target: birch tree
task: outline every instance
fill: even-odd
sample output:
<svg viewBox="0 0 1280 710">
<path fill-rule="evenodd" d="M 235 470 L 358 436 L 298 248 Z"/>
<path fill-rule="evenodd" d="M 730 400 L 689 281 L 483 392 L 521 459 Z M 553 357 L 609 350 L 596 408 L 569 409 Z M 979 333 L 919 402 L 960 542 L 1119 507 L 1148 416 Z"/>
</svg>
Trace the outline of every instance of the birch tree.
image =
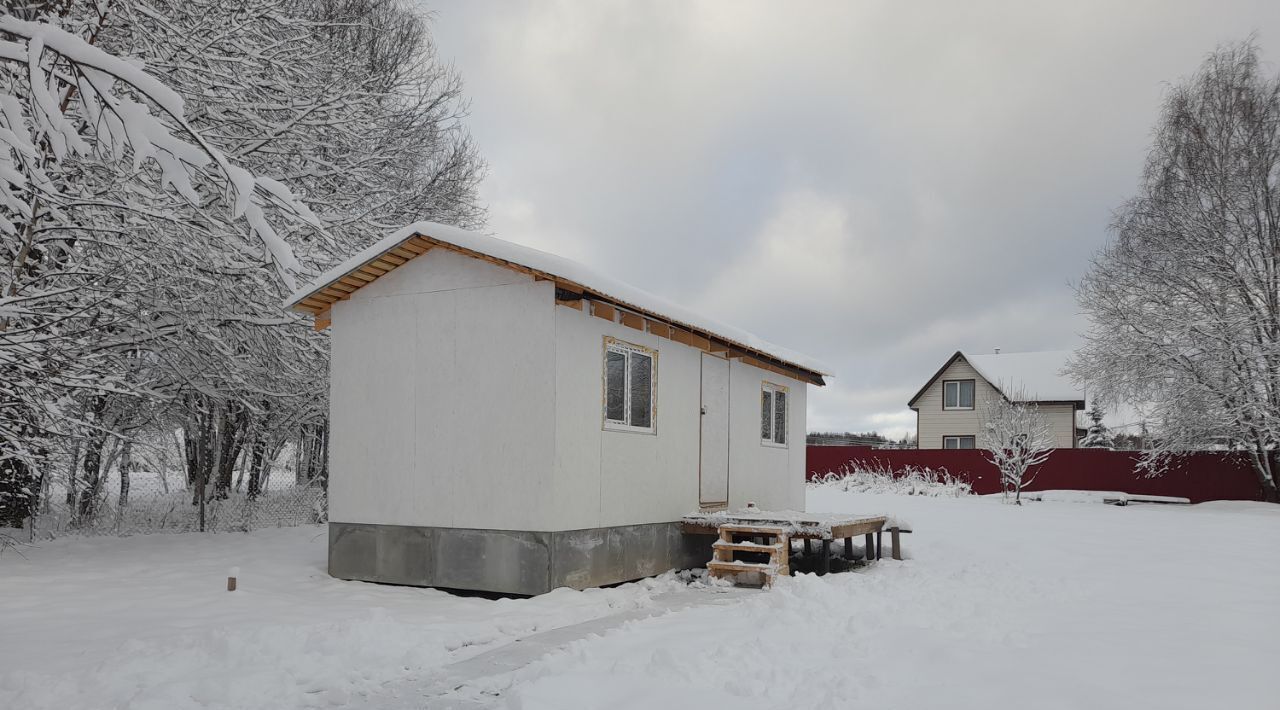
<svg viewBox="0 0 1280 710">
<path fill-rule="evenodd" d="M 1020 505 L 1020 495 L 1023 489 L 1035 479 L 1026 478 L 1030 469 L 1044 463 L 1052 453 L 1055 443 L 1050 422 L 1042 415 L 1034 402 L 1029 402 L 1021 392 L 1014 392 L 1008 397 L 996 395 L 986 402 L 981 427 L 981 446 L 986 456 L 1000 471 L 1002 488 L 1006 501 L 1012 494 L 1014 503 Z"/>
<path fill-rule="evenodd" d="M 1249 453 L 1265 500 L 1276 501 L 1277 446 L 1280 442 L 1280 76 L 1266 74 L 1252 41 L 1218 47 L 1193 76 L 1173 86 L 1165 99 L 1137 194 L 1119 209 L 1113 222 L 1113 240 L 1097 255 L 1078 289 L 1079 300 L 1092 325 L 1071 370 L 1103 400 L 1144 403 L 1157 424 L 1147 462 L 1155 465 L 1170 455 L 1222 445 Z"/>
</svg>

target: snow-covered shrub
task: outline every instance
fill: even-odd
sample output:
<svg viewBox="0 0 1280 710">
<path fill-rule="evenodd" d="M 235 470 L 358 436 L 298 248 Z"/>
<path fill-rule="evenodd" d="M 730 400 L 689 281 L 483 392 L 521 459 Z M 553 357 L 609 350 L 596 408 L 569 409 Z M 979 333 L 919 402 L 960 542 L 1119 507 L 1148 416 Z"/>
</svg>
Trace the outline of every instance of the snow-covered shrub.
<svg viewBox="0 0 1280 710">
<path fill-rule="evenodd" d="M 880 463 L 870 464 L 858 461 L 843 466 L 840 470 L 821 475 L 808 484 L 813 487 L 833 487 L 843 491 L 865 493 L 886 493 L 940 497 L 961 497 L 972 493 L 971 486 L 968 482 L 958 479 L 944 469 L 910 466 L 894 469 Z"/>
</svg>

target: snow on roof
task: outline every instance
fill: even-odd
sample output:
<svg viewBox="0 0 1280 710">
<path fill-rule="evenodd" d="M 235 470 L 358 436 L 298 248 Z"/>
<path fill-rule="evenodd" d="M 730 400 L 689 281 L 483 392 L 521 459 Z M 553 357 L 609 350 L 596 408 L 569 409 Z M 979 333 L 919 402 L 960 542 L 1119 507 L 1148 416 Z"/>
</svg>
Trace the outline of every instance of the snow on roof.
<svg viewBox="0 0 1280 710">
<path fill-rule="evenodd" d="M 491 236 L 432 222 L 417 222 L 402 228 L 329 270 L 290 296 L 283 304 L 286 309 L 292 308 L 367 263 L 416 235 L 491 257 L 577 284 L 594 293 L 635 309 L 649 313 L 684 327 L 706 332 L 749 350 L 763 354 L 803 370 L 826 376 L 832 375 L 830 368 L 822 362 L 797 352 L 770 343 L 750 333 L 703 316 L 653 294 L 607 276 L 579 262 Z"/>
<path fill-rule="evenodd" d="M 985 379 L 1008 398 L 1020 393 L 1029 401 L 1055 401 L 1060 402 L 1085 400 L 1084 390 L 1078 387 L 1062 372 L 1071 356 L 1071 351 L 1039 351 L 1041 352 L 997 353 L 971 356 L 965 355 L 966 360 Z"/>
</svg>

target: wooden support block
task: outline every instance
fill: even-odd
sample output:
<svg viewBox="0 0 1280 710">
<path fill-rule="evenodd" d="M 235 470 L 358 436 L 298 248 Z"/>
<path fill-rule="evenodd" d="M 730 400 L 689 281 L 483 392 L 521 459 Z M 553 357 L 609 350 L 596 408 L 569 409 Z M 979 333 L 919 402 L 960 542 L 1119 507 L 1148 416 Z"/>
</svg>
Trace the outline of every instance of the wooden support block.
<svg viewBox="0 0 1280 710">
<path fill-rule="evenodd" d="M 582 312 L 584 299 L 578 298 L 569 300 L 563 299 L 555 299 L 556 304 L 577 310 Z"/>
<path fill-rule="evenodd" d="M 876 534 L 875 557 L 877 560 L 882 559 L 882 532 L 877 532 Z"/>
<path fill-rule="evenodd" d="M 648 332 L 657 336 L 670 339 L 671 335 L 671 327 L 664 323 L 650 319 L 645 319 L 646 328 Z"/>
<path fill-rule="evenodd" d="M 873 534 L 868 532 L 865 536 L 865 544 L 864 559 L 869 562 L 875 559 L 874 552 L 875 551 Z"/>
<path fill-rule="evenodd" d="M 692 345 L 692 333 L 689 332 L 682 329 L 673 327 L 671 336 L 670 337 L 672 341 L 688 345 Z"/>
<path fill-rule="evenodd" d="M 845 537 L 844 540 L 844 558 L 847 560 L 853 560 L 852 541 L 852 537 Z"/>
<path fill-rule="evenodd" d="M 616 310 L 612 305 L 603 303 L 596 301 L 591 301 L 591 315 L 610 321 L 615 321 Z"/>
<path fill-rule="evenodd" d="M 643 331 L 644 327 L 644 319 L 636 314 L 625 311 L 621 313 L 621 322 L 623 325 L 634 329 Z"/>
</svg>

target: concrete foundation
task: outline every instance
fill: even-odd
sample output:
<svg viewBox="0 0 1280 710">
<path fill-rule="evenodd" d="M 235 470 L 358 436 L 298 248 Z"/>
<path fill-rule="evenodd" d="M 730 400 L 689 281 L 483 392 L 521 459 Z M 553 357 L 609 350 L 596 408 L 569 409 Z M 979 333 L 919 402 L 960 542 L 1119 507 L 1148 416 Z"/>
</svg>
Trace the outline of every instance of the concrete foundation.
<svg viewBox="0 0 1280 710">
<path fill-rule="evenodd" d="M 409 526 L 330 522 L 329 527 L 329 573 L 337 578 L 386 583 L 527 595 L 541 594 L 562 586 L 580 589 L 630 581 L 674 570 L 704 566 L 711 556 L 711 536 L 684 536 L 677 522 L 546 532 Z"/>
</svg>

